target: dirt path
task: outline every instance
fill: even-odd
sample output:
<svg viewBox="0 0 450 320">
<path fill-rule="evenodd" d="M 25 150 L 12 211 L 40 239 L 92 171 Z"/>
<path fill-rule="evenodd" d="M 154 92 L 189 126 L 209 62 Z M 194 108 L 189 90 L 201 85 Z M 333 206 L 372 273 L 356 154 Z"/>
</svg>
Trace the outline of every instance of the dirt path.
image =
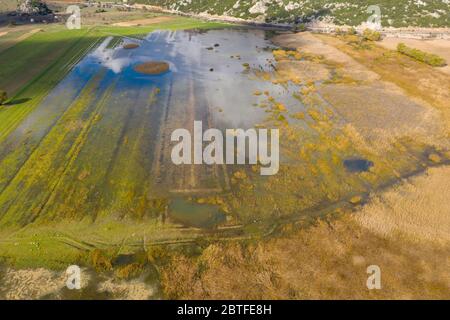
<svg viewBox="0 0 450 320">
<path fill-rule="evenodd" d="M 43 29 L 37 28 L 35 29 L 34 29 L 27 33 L 17 38 L 18 43 L 19 42 L 26 39 L 36 33 L 42 30 Z"/>
<path fill-rule="evenodd" d="M 145 19 L 141 19 L 129 21 L 114 23 L 113 26 L 129 27 L 134 26 L 138 26 L 155 24 L 170 21 L 174 19 L 174 17 L 166 16 L 162 16 L 160 17 L 151 18 Z"/>
<path fill-rule="evenodd" d="M 435 40 L 426 40 L 410 39 L 388 38 L 384 38 L 380 43 L 380 45 L 388 49 L 392 50 L 396 50 L 398 44 L 403 43 L 410 47 L 418 49 L 427 52 L 435 54 L 445 59 L 449 65 L 445 67 L 436 69 L 449 74 L 450 74 L 450 40 L 439 39 Z"/>
<path fill-rule="evenodd" d="M 414 241 L 426 241 L 445 245 L 450 245 L 450 208 L 448 198 L 448 192 L 450 189 L 450 166 L 428 169 L 426 173 L 408 180 L 372 198 L 370 203 L 361 210 L 355 217 L 358 222 L 364 227 L 381 236 L 389 238 L 401 234 Z"/>
<path fill-rule="evenodd" d="M 0 47 L 0 53 L 10 48 L 16 44 L 30 37 L 34 34 L 42 30 L 43 29 L 37 28 L 36 28 L 18 37 L 12 41 L 8 42 L 4 45 Z M 2 32 L 1 34 L 0 32 L 0 36 L 3 36 L 7 34 L 9 32 Z"/>
</svg>

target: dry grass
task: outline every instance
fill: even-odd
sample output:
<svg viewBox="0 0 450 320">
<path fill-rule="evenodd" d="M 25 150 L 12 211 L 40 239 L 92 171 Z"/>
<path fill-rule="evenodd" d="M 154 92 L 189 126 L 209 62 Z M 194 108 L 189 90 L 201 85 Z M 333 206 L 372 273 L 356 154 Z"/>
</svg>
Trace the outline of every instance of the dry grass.
<svg viewBox="0 0 450 320">
<path fill-rule="evenodd" d="M 108 297 L 112 299 L 135 300 L 144 300 L 152 298 L 155 293 L 155 289 L 140 279 L 135 279 L 128 281 L 124 281 L 116 278 L 106 277 L 101 280 L 95 279 L 83 268 L 81 272 L 81 291 L 72 292 L 75 296 L 65 296 L 67 276 L 64 272 L 56 272 L 41 268 L 16 270 L 8 268 L 3 271 L 0 276 L 2 278 L 0 290 L 0 298 L 9 300 L 38 299 L 48 297 L 53 299 L 76 298 L 76 293 L 82 295 L 78 297 L 83 299 L 83 293 L 86 298 Z M 91 289 L 91 296 L 87 295 Z"/>
<path fill-rule="evenodd" d="M 142 26 L 154 24 L 171 21 L 174 20 L 174 17 L 168 16 L 160 16 L 151 18 L 144 19 L 140 19 L 122 22 L 115 23 L 112 25 L 117 26 L 123 27 Z"/>
<path fill-rule="evenodd" d="M 14 40 L 2 45 L 0 49 L 0 52 L 4 51 L 10 48 L 16 44 L 20 42 L 25 40 L 33 35 L 38 32 L 42 31 L 43 30 L 39 28 L 35 28 L 26 33 L 23 34 L 14 39 Z M 8 32 L 2 32 L 1 34 L 0 32 L 0 36 L 3 36 L 8 34 Z"/>
<path fill-rule="evenodd" d="M 410 99 L 405 95 L 399 89 L 393 85 L 389 86 L 383 83 L 378 84 L 362 85 L 357 86 L 341 84 L 321 86 L 320 92 L 324 98 L 332 104 L 335 109 L 346 121 L 350 123 L 366 138 L 371 141 L 383 142 L 406 136 L 422 138 L 430 142 L 435 142 L 434 135 L 438 135 L 443 128 L 439 113 L 436 109 L 427 107 L 416 102 Z"/>
<path fill-rule="evenodd" d="M 450 216 L 447 196 L 450 183 L 447 178 L 450 172 L 450 167 L 436 169 L 429 169 L 428 175 L 415 178 L 409 183 L 404 183 L 372 200 L 368 206 L 352 214 L 345 214 L 333 221 L 321 221 L 308 228 L 293 228 L 283 236 L 251 245 L 229 244 L 214 244 L 209 246 L 198 259 L 176 256 L 162 273 L 165 292 L 170 298 L 251 299 L 410 299 L 450 298 L 450 260 L 449 253 Z M 374 264 L 380 266 L 382 274 L 382 290 L 368 290 L 366 286 L 366 267 Z"/>
<path fill-rule="evenodd" d="M 407 183 L 383 193 L 383 194 L 372 199 L 371 203 L 362 209 L 356 218 L 361 225 L 382 237 L 389 238 L 399 235 L 407 237 L 411 240 L 420 242 L 427 241 L 444 245 L 450 245 L 450 204 L 448 199 L 450 190 L 450 167 L 444 167 L 442 168 L 432 168 L 428 170 L 427 174 L 413 179 L 411 183 Z"/>
<path fill-rule="evenodd" d="M 450 293 L 448 249 L 440 248 L 426 244 L 412 244 L 405 241 L 384 239 L 357 225 L 352 218 L 346 217 L 329 224 L 322 222 L 311 228 L 299 231 L 289 236 L 246 247 L 237 244 L 219 245 L 211 245 L 198 260 L 178 257 L 163 271 L 163 281 L 165 292 L 169 298 L 198 299 L 364 299 L 403 299 L 416 298 L 420 299 L 441 298 L 448 298 Z M 366 287 L 366 267 L 374 264 L 380 266 L 382 273 L 382 291 L 369 291 Z"/>
<path fill-rule="evenodd" d="M 169 64 L 165 62 L 148 62 L 137 65 L 133 69 L 137 72 L 145 74 L 156 75 L 164 73 L 168 71 L 169 71 Z"/>
<path fill-rule="evenodd" d="M 130 43 L 126 44 L 122 47 L 125 49 L 135 49 L 139 47 L 139 45 L 134 43 Z"/>
<path fill-rule="evenodd" d="M 329 72 L 323 65 L 315 63 L 308 61 L 279 61 L 277 64 L 277 71 L 275 74 L 275 78 L 274 80 L 278 83 L 286 83 L 290 81 L 299 84 L 303 82 L 314 81 L 321 81 L 325 80 L 329 78 Z"/>
</svg>

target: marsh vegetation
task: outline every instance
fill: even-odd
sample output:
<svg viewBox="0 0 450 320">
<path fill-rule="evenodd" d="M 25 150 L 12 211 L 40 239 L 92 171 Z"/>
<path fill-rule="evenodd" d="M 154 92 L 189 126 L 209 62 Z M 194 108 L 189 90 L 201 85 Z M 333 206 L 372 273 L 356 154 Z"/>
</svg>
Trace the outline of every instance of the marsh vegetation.
<svg viewBox="0 0 450 320">
<path fill-rule="evenodd" d="M 384 251 L 380 261 L 393 268 L 387 279 L 395 289 L 388 293 L 415 297 L 422 288 L 432 297 L 446 295 L 445 283 L 428 280 L 408 290 L 414 274 L 406 272 L 397 281 L 393 274 L 405 266 L 388 258 L 395 253 L 408 263 L 427 251 L 425 266 L 413 265 L 426 278 L 434 256 L 445 252 L 447 221 L 437 212 L 431 230 L 439 224 L 438 232 L 419 232 L 416 221 L 399 231 L 430 238 L 426 245 L 419 245 L 417 253 L 411 252 L 401 237 L 392 236 L 404 212 L 397 206 L 386 231 L 379 227 L 386 208 L 371 213 L 361 205 L 376 203 L 373 197 L 404 180 L 450 162 L 448 97 L 449 76 L 396 52 L 376 46 L 377 34 L 324 36 L 307 33 L 271 36 L 263 30 L 220 26 L 183 18 L 173 18 L 148 27 L 99 26 L 72 32 L 51 27 L 0 53 L 0 85 L 7 85 L 14 104 L 0 107 L 0 258 L 12 280 L 23 276 L 10 268 L 46 268 L 54 271 L 36 274 L 39 279 L 59 278 L 56 272 L 76 262 L 92 274 L 83 296 L 119 297 L 121 289 L 145 292 L 145 297 L 189 298 L 193 297 L 288 298 L 320 297 L 380 297 L 347 291 L 339 296 L 340 279 L 348 280 L 366 262 L 377 258 L 362 251 L 366 247 Z M 170 133 L 177 128 L 192 129 L 194 120 L 200 120 L 209 128 L 280 128 L 281 161 L 279 174 L 262 178 L 259 165 L 174 165 L 170 158 Z M 319 266 L 331 276 L 324 278 L 325 293 L 320 293 L 309 280 Z M 38 294 L 43 297 L 71 297 L 59 286 Z M 29 61 L 40 62 L 12 83 L 13 74 L 29 69 Z M 262 289 L 250 292 L 237 284 L 250 282 Z M 241 275 L 232 283 L 224 281 L 237 271 Z M 364 212 L 360 220 L 352 216 L 352 211 Z M 449 270 L 439 267 L 439 279 Z M 51 63 L 42 56 L 53 54 Z M 423 86 L 415 87 L 419 76 Z M 295 272 L 298 265 L 307 271 Z M 349 260 L 353 261 L 350 268 L 344 269 Z M 286 243 L 294 244 L 286 251 Z"/>
</svg>

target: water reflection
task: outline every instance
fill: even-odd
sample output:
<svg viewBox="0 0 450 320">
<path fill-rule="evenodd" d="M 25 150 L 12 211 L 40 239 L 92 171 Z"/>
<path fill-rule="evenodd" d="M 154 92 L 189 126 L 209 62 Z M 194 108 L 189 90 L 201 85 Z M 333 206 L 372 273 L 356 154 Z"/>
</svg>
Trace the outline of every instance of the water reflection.
<svg viewBox="0 0 450 320">
<path fill-rule="evenodd" d="M 121 49 L 117 47 L 113 48 L 108 48 L 108 47 L 113 39 L 113 37 L 108 37 L 101 43 L 99 47 L 98 47 L 91 53 L 91 57 L 98 60 L 101 64 L 103 66 L 111 70 L 116 74 L 121 72 L 124 68 L 128 66 L 132 63 L 132 59 L 129 57 L 119 56 Z"/>
<path fill-rule="evenodd" d="M 266 49 L 274 46 L 266 39 L 264 30 L 245 30 L 226 29 L 201 32 L 193 30 L 185 31 L 158 31 L 151 33 L 139 42 L 139 47 L 131 50 L 124 49 L 122 43 L 114 48 L 108 48 L 113 38 L 109 37 L 83 61 L 81 65 L 97 62 L 100 66 L 110 69 L 113 77 L 122 74 L 126 74 L 130 85 L 135 82 L 149 81 L 149 77 L 134 74 L 131 69 L 138 64 L 150 61 L 164 61 L 170 64 L 171 73 L 179 73 L 175 80 L 174 85 L 181 85 L 187 81 L 195 81 L 196 88 L 202 91 L 203 98 L 196 99 L 198 104 L 205 103 L 209 105 L 213 121 L 218 128 L 247 128 L 252 127 L 265 119 L 267 115 L 263 109 L 253 107 L 265 97 L 256 97 L 252 94 L 257 90 L 267 91 L 278 100 L 286 104 L 288 109 L 295 109 L 299 104 L 292 96 L 292 88 L 288 88 L 258 79 L 245 72 L 244 64 L 260 70 L 270 71 L 272 67 L 267 60 L 272 58 L 271 50 Z M 152 82 L 159 82 L 157 78 L 152 78 Z M 129 43 L 126 39 L 123 44 Z"/>
</svg>

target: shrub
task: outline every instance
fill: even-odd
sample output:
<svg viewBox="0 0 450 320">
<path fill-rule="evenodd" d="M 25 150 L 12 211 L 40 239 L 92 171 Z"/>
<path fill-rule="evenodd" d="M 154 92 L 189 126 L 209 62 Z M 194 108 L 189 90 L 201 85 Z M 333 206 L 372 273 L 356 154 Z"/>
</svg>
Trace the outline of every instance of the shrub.
<svg viewBox="0 0 450 320">
<path fill-rule="evenodd" d="M 103 252 L 98 249 L 95 249 L 95 250 L 91 252 L 91 259 L 93 267 L 98 271 L 107 271 L 112 269 L 111 259 L 104 254 Z"/>
<path fill-rule="evenodd" d="M 348 31 L 349 30 L 342 29 L 338 27 L 338 28 L 335 29 L 335 34 L 338 35 L 343 36 L 347 35 Z"/>
<path fill-rule="evenodd" d="M 348 29 L 347 32 L 348 35 L 356 35 L 357 33 L 356 29 L 353 27 L 352 27 Z"/>
<path fill-rule="evenodd" d="M 365 29 L 363 33 L 363 37 L 365 40 L 374 41 L 380 41 L 381 39 L 381 34 L 378 32 L 374 30 L 369 29 Z"/>
<path fill-rule="evenodd" d="M 399 43 L 397 47 L 397 51 L 414 59 L 425 63 L 431 66 L 436 67 L 442 67 L 447 65 L 446 60 L 437 55 L 428 53 L 417 49 L 411 48 L 407 46 L 403 43 Z"/>
<path fill-rule="evenodd" d="M 4 104 L 8 98 L 7 93 L 6 91 L 0 90 L 0 105 Z"/>
<path fill-rule="evenodd" d="M 133 263 L 125 266 L 121 267 L 115 272 L 116 276 L 120 279 L 125 279 L 127 280 L 138 277 L 143 271 L 145 267 L 141 264 L 137 263 Z"/>
<path fill-rule="evenodd" d="M 307 31 L 307 28 L 305 24 L 299 24 L 297 27 L 297 31 L 299 32 L 303 32 Z"/>
</svg>

